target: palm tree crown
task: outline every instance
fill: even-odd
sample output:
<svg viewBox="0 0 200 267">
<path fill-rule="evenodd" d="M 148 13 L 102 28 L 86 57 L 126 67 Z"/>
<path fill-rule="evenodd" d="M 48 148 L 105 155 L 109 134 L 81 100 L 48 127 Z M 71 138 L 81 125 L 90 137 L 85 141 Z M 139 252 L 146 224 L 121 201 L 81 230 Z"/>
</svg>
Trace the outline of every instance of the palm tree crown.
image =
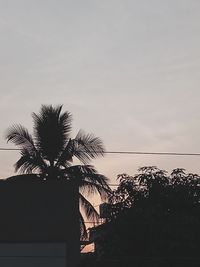
<svg viewBox="0 0 200 267">
<path fill-rule="evenodd" d="M 51 105 L 42 105 L 40 112 L 38 114 L 34 113 L 32 114 L 33 120 L 33 135 L 30 134 L 26 128 L 21 125 L 14 125 L 7 130 L 6 138 L 8 142 L 11 142 L 20 147 L 21 157 L 15 164 L 15 171 L 19 171 L 21 173 L 37 173 L 43 179 L 70 179 L 78 182 L 80 191 L 79 196 L 80 204 L 85 212 L 87 219 L 98 220 L 98 214 L 94 208 L 86 198 L 85 194 L 99 193 L 101 198 L 105 199 L 110 190 L 107 182 L 108 180 L 105 176 L 98 174 L 94 167 L 90 165 L 88 165 L 90 160 L 99 156 L 103 156 L 105 151 L 101 139 L 91 134 L 85 134 L 81 129 L 74 139 L 70 138 L 72 118 L 71 114 L 68 112 L 61 113 L 62 109 L 62 105 L 55 107 Z M 82 234 L 85 234 L 85 227 L 83 217 L 80 213 L 80 222 Z M 72 165 L 73 159 L 75 157 L 83 164 L 79 165 Z"/>
</svg>

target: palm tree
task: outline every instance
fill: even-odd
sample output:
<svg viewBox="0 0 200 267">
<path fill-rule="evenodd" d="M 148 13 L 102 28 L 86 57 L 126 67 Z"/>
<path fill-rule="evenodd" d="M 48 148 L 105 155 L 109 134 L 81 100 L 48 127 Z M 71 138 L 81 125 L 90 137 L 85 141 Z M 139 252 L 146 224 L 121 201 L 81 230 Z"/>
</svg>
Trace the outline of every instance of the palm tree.
<svg viewBox="0 0 200 267">
<path fill-rule="evenodd" d="M 6 137 L 7 141 L 13 143 L 19 147 L 21 153 L 21 157 L 15 164 L 15 171 L 25 174 L 35 173 L 43 179 L 67 179 L 77 181 L 79 185 L 79 199 L 80 205 L 88 220 L 98 220 L 99 216 L 95 209 L 86 198 L 87 193 L 91 194 L 98 193 L 104 201 L 110 190 L 107 183 L 108 179 L 104 176 L 99 174 L 92 165 L 88 165 L 90 160 L 100 156 L 103 156 L 105 151 L 101 139 L 91 134 L 85 134 L 81 129 L 74 139 L 70 138 L 72 119 L 71 113 L 67 112 L 61 113 L 62 105 L 55 107 L 51 105 L 42 105 L 40 112 L 37 114 L 32 112 L 33 122 L 33 135 L 30 134 L 26 128 L 21 125 L 14 125 L 7 130 Z M 86 236 L 86 229 L 83 217 L 80 211 L 80 222 L 81 236 Z M 81 165 L 72 165 L 74 156 L 81 162 Z"/>
</svg>

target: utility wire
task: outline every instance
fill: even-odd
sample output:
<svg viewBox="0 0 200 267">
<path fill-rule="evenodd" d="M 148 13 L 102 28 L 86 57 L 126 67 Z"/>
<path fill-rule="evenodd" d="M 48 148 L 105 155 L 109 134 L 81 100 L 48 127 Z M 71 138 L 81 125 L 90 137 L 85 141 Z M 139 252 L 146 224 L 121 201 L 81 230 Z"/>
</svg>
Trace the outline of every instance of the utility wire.
<svg viewBox="0 0 200 267">
<path fill-rule="evenodd" d="M 129 154 L 136 155 L 161 155 L 178 156 L 200 156 L 200 153 L 188 153 L 172 152 L 149 152 L 133 151 L 107 151 L 104 153 L 109 154 L 127 154 L 131 155 Z"/>
<path fill-rule="evenodd" d="M 178 152 L 157 152 L 135 151 L 106 151 L 103 153 L 108 154 L 119 154 L 136 155 L 156 155 L 173 156 L 200 156 L 200 153 L 192 153 L 182 152 L 184 153 Z M 0 151 L 20 151 L 20 149 L 16 148 L 8 148 L 0 147 Z M 103 152 L 98 152 L 101 153 Z M 91 153 L 93 153 L 92 151 Z M 98 153 L 97 151 L 96 153 Z"/>
<path fill-rule="evenodd" d="M 0 151 L 20 151 L 20 149 L 14 148 L 6 148 L 0 147 Z"/>
</svg>

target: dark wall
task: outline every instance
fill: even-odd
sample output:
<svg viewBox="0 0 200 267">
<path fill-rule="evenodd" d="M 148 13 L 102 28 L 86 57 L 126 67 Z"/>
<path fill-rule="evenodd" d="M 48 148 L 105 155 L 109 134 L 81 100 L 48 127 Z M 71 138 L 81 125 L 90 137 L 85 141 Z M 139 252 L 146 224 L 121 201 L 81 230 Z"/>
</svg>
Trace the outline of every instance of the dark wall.
<svg viewBox="0 0 200 267">
<path fill-rule="evenodd" d="M 9 243 L 18 242 L 16 243 L 25 242 L 65 242 L 67 247 L 66 252 L 68 259 L 72 262 L 79 257 L 79 212 L 78 187 L 68 181 L 61 180 L 43 181 L 39 179 L 8 179 L 0 182 L 0 243 L 9 242 Z M 76 266 L 72 264 L 71 266 Z"/>
</svg>

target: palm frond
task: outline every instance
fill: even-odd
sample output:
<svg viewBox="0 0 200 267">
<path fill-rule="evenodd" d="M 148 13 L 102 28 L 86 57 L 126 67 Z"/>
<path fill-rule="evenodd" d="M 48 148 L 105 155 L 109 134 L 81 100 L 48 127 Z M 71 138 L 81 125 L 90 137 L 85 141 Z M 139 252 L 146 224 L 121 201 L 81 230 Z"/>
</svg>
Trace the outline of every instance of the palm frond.
<svg viewBox="0 0 200 267">
<path fill-rule="evenodd" d="M 15 171 L 20 171 L 20 173 L 25 173 L 29 174 L 34 172 L 32 171 L 38 170 L 43 173 L 46 168 L 47 167 L 45 162 L 40 156 L 38 153 L 32 153 L 28 150 L 27 149 L 23 149 L 21 152 L 21 156 L 19 160 L 15 163 Z"/>
<path fill-rule="evenodd" d="M 92 159 L 96 158 L 100 156 L 103 156 L 105 151 L 102 140 L 98 137 L 96 137 L 92 134 L 86 134 L 81 130 L 80 130 L 77 135 L 75 139 L 75 140 L 77 144 L 75 148 L 74 155 L 75 156 L 83 163 L 86 164 Z"/>
<path fill-rule="evenodd" d="M 87 238 L 87 230 L 85 224 L 84 219 L 80 211 L 79 213 L 79 217 L 80 231 L 80 238 L 83 240 Z"/>
<path fill-rule="evenodd" d="M 98 213 L 94 207 L 92 205 L 83 195 L 79 193 L 79 201 L 80 205 L 83 210 L 85 214 L 87 219 L 89 220 L 96 221 L 98 222 L 99 218 L 99 214 Z"/>
<path fill-rule="evenodd" d="M 64 149 L 60 155 L 60 156 L 57 162 L 57 166 L 66 166 L 67 161 L 68 162 L 72 162 L 73 160 L 74 152 L 74 148 L 75 144 L 74 140 L 70 139 L 69 139 Z"/>
<path fill-rule="evenodd" d="M 86 194 L 93 194 L 96 192 L 98 192 L 102 199 L 102 200 L 106 200 L 111 191 L 110 187 L 108 185 L 108 178 L 103 175 L 99 174 L 93 166 L 89 165 L 76 165 L 74 166 L 68 167 L 68 168 L 64 170 L 69 179 L 76 181 L 79 185 L 80 190 Z"/>
<path fill-rule="evenodd" d="M 14 125 L 7 130 L 6 136 L 7 142 L 11 142 L 18 146 L 20 146 L 23 150 L 23 148 L 27 149 L 31 149 L 35 150 L 35 147 L 33 139 L 31 135 L 26 128 L 19 124 L 17 125 L 18 124 Z"/>
<path fill-rule="evenodd" d="M 81 194 L 88 196 L 92 195 L 99 194 L 99 197 L 100 195 L 102 201 L 106 201 L 108 199 L 112 192 L 108 185 L 107 186 L 103 186 L 97 183 L 85 180 L 81 182 L 79 186 L 79 190 Z"/>
<path fill-rule="evenodd" d="M 64 170 L 67 176 L 71 179 L 73 179 L 77 181 L 78 182 L 79 182 L 84 179 L 85 179 L 86 176 L 90 174 L 94 174 L 98 172 L 96 170 L 93 166 L 89 165 L 74 165 L 70 167 L 69 167 Z"/>
<path fill-rule="evenodd" d="M 60 106 L 59 117 L 59 124 L 62 126 L 61 129 L 63 136 L 67 141 L 69 138 L 69 134 L 70 136 L 71 130 L 72 116 L 70 112 L 65 112 L 61 114 L 60 114 L 62 107 L 63 106 Z"/>
<path fill-rule="evenodd" d="M 71 128 L 71 124 L 72 118 L 70 113 L 68 112 L 61 113 L 62 106 L 54 107 L 51 105 L 47 106 L 43 105 L 39 113 L 40 114 L 33 113 L 32 115 L 34 122 L 34 134 L 36 141 L 37 148 L 41 151 L 43 157 L 51 162 L 57 160 L 62 150 L 63 150 L 68 139 Z"/>
<path fill-rule="evenodd" d="M 84 180 L 88 180 L 89 181 L 97 184 L 97 183 L 103 187 L 108 188 L 106 189 L 110 190 L 110 186 L 109 188 L 108 183 L 109 179 L 105 176 L 101 174 L 97 173 L 87 173 Z"/>
</svg>

